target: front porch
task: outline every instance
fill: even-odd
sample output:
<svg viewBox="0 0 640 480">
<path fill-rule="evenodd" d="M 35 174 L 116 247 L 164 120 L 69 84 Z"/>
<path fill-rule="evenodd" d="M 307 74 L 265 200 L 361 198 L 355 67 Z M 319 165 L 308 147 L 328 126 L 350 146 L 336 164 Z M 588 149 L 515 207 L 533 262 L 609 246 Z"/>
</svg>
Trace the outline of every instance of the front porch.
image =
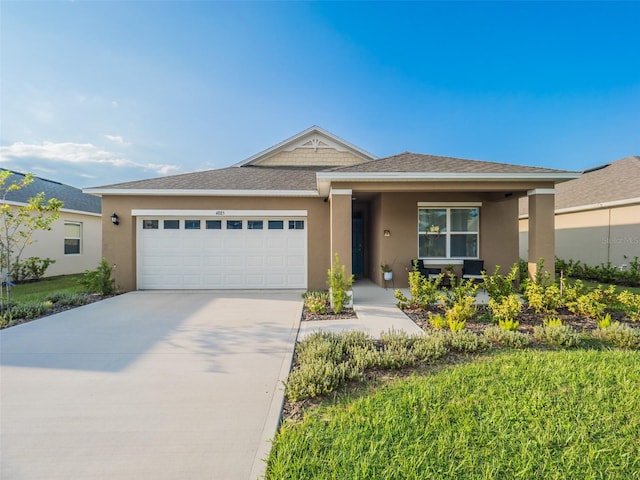
<svg viewBox="0 0 640 480">
<path fill-rule="evenodd" d="M 491 273 L 498 264 L 504 272 L 519 260 L 518 199 L 528 195 L 531 215 L 537 216 L 529 233 L 529 272 L 534 275 L 538 259 L 544 258 L 546 267 L 553 266 L 554 254 L 554 189 L 525 189 L 532 186 L 485 182 L 480 186 L 468 183 L 428 185 L 403 184 L 382 186 L 373 184 L 348 185 L 353 188 L 332 188 L 328 200 L 330 204 L 330 236 L 331 254 L 338 252 L 341 262 L 359 279 L 368 279 L 380 286 L 385 286 L 381 266 L 385 264 L 391 267 L 396 288 L 408 287 L 408 275 L 414 259 L 422 259 L 427 266 L 443 270 L 451 265 L 456 276 L 461 277 L 463 259 L 483 259 L 485 271 Z"/>
</svg>

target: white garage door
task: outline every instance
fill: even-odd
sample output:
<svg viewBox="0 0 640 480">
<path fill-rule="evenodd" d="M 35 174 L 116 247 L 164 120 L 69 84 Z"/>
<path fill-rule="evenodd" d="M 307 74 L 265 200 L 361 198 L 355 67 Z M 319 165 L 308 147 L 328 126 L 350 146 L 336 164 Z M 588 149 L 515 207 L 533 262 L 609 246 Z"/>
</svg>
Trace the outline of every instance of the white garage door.
<svg viewBox="0 0 640 480">
<path fill-rule="evenodd" d="M 220 217 L 192 216 L 187 217 L 167 216 L 139 216 L 137 220 L 137 272 L 139 289 L 263 289 L 296 288 L 307 289 L 307 249 L 306 218 L 287 217 L 233 216 Z"/>
</svg>

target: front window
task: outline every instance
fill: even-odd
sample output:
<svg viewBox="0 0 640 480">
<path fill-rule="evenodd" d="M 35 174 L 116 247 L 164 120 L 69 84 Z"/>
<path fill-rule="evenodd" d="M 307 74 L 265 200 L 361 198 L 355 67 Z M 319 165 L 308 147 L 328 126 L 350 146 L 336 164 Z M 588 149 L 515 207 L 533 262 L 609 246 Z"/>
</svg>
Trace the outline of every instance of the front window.
<svg viewBox="0 0 640 480">
<path fill-rule="evenodd" d="M 453 208 L 440 207 L 418 208 L 418 230 L 419 258 L 478 258 L 479 222 L 479 208 L 469 208 L 459 207 Z"/>
<path fill-rule="evenodd" d="M 81 223 L 69 222 L 64 222 L 64 255 L 77 255 L 81 253 L 82 225 Z"/>
</svg>

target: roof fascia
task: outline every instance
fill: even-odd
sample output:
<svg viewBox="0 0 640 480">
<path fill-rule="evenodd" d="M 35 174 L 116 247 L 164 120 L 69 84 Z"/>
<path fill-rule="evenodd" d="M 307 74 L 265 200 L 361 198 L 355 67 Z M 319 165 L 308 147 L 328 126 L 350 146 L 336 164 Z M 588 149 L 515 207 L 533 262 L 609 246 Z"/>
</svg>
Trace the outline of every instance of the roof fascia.
<svg viewBox="0 0 640 480">
<path fill-rule="evenodd" d="M 232 196 L 265 197 L 319 197 L 317 190 L 216 190 L 194 189 L 113 189 L 89 188 L 82 191 L 85 193 L 100 196 L 106 195 L 123 196 Z"/>
<path fill-rule="evenodd" d="M 242 161 L 232 165 L 234 167 L 239 167 L 250 164 L 255 161 L 273 154 L 279 150 L 284 149 L 290 145 L 298 141 L 304 137 L 313 133 L 317 133 L 327 137 L 331 140 L 342 145 L 342 146 L 356 154 L 369 160 L 376 160 L 378 157 L 356 146 L 317 126 L 313 126 L 273 146 L 254 155 Z"/>
<path fill-rule="evenodd" d="M 93 212 L 81 210 L 69 209 L 63 207 L 58 211 L 68 213 L 84 215 L 101 217 L 103 215 L 100 213 Z M 26 206 L 29 204 L 25 202 L 21 202 L 6 200 L 2 203 L 13 206 Z"/>
<path fill-rule="evenodd" d="M 415 182 L 428 181 L 433 182 L 450 181 L 469 182 L 481 180 L 486 181 L 541 181 L 558 183 L 581 177 L 579 172 L 568 172 L 512 173 L 483 173 L 419 172 L 368 172 L 364 173 L 344 172 L 317 172 L 316 177 L 319 191 L 322 196 L 328 196 L 332 181 L 347 182 L 382 182 L 386 181 L 397 182 Z"/>
</svg>

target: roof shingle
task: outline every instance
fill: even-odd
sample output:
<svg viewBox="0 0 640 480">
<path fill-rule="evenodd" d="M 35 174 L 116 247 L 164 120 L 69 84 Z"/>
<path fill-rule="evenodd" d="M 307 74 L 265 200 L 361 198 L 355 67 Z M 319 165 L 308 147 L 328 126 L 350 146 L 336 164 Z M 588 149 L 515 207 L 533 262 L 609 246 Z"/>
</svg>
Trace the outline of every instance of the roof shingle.
<svg viewBox="0 0 640 480">
<path fill-rule="evenodd" d="M 593 205 L 608 202 L 640 198 L 640 156 L 630 156 L 599 167 L 586 170 L 580 178 L 563 183 L 556 186 L 556 209 L 561 209 L 587 205 Z"/>
<path fill-rule="evenodd" d="M 34 176 L 34 182 L 18 190 L 8 193 L 6 199 L 13 202 L 27 203 L 28 199 L 33 197 L 43 191 L 45 195 L 45 199 L 55 198 L 64 202 L 62 209 L 101 214 L 101 199 L 95 196 L 83 193 L 80 189 L 54 181 Z M 24 174 L 13 171 L 8 180 L 9 184 L 20 181 L 24 178 Z"/>
<path fill-rule="evenodd" d="M 335 168 L 331 171 L 350 173 L 380 172 L 419 173 L 476 173 L 481 174 L 504 173 L 564 173 L 568 171 L 544 168 L 466 159 L 404 152 L 399 154 L 352 166 Z"/>
</svg>

